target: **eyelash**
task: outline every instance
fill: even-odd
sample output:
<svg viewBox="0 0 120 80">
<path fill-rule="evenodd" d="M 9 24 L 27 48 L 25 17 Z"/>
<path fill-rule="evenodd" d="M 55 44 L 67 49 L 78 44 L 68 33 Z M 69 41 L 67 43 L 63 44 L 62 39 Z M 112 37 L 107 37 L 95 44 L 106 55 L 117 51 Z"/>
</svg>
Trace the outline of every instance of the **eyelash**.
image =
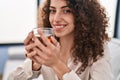
<svg viewBox="0 0 120 80">
<path fill-rule="evenodd" d="M 67 14 L 71 13 L 71 10 L 63 10 L 62 12 L 65 14 Z M 49 9 L 51 10 L 48 11 L 52 14 L 53 14 L 57 11 L 55 10 Z"/>
<path fill-rule="evenodd" d="M 63 10 L 63 11 L 65 14 L 70 13 L 71 13 L 71 10 Z"/>
<path fill-rule="evenodd" d="M 53 14 L 54 13 L 57 11 L 55 10 L 50 9 L 49 12 Z"/>
</svg>

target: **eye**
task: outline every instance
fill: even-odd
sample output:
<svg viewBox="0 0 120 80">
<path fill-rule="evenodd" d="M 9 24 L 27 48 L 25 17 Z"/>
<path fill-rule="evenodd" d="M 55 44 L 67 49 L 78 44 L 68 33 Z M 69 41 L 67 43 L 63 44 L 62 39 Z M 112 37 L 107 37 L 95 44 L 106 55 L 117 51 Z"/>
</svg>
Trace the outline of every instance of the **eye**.
<svg viewBox="0 0 120 80">
<path fill-rule="evenodd" d="M 51 9 L 48 11 L 52 14 L 53 14 L 57 11 L 55 9 Z"/>
<path fill-rule="evenodd" d="M 71 13 L 71 10 L 63 10 L 63 13 L 66 14 Z"/>
</svg>

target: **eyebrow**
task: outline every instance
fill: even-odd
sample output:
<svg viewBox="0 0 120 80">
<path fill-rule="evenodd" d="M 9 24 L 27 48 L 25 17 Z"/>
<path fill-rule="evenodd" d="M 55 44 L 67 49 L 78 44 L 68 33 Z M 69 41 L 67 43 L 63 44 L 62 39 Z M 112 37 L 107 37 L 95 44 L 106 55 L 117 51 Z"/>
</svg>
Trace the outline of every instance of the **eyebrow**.
<svg viewBox="0 0 120 80">
<path fill-rule="evenodd" d="M 69 8 L 68 6 L 63 6 L 60 8 L 64 8 L 68 7 Z M 50 8 L 56 8 L 54 6 L 50 6 Z"/>
</svg>

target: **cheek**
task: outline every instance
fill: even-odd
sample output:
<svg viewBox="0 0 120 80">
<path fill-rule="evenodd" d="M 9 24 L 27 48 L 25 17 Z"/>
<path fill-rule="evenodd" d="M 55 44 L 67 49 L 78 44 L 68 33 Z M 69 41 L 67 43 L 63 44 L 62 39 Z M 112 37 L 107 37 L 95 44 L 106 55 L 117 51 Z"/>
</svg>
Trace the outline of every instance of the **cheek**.
<svg viewBox="0 0 120 80">
<path fill-rule="evenodd" d="M 69 21 L 69 23 L 74 24 L 74 16 L 71 14 L 68 18 L 67 16 L 67 21 Z"/>
<path fill-rule="evenodd" d="M 70 18 L 69 16 L 70 27 L 71 25 L 71 31 L 74 31 L 75 26 L 74 21 L 75 23 L 74 18 L 72 15 Z"/>
<path fill-rule="evenodd" d="M 52 22 L 53 22 L 54 16 L 53 15 L 49 15 L 49 21 Z"/>
<path fill-rule="evenodd" d="M 74 28 L 75 24 L 74 25 L 74 20 L 73 19 L 69 19 L 69 23 L 72 28 Z"/>
<path fill-rule="evenodd" d="M 75 17 L 71 16 L 71 21 L 74 25 L 74 18 Z"/>
<path fill-rule="evenodd" d="M 53 18 L 52 16 L 49 16 L 49 20 L 50 24 L 52 24 Z"/>
</svg>

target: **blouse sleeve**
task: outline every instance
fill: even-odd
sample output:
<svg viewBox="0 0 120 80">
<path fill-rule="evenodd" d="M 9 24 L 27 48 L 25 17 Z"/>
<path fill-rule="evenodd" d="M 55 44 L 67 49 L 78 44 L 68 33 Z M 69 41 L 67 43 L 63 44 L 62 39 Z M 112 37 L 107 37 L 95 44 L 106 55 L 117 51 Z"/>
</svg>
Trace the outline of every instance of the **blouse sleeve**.
<svg viewBox="0 0 120 80">
<path fill-rule="evenodd" d="M 41 71 L 32 71 L 32 61 L 30 59 L 26 59 L 24 62 L 24 64 L 18 67 L 17 68 L 15 71 L 11 72 L 8 78 L 8 80 L 27 80 L 35 78 L 39 76 L 40 72 Z"/>
<path fill-rule="evenodd" d="M 111 61 L 110 53 L 108 47 L 105 47 L 104 56 L 97 61 L 98 62 L 93 63 L 93 64 L 90 71 L 91 80 L 113 80 L 113 76 L 112 72 Z"/>
<path fill-rule="evenodd" d="M 90 66 L 88 71 L 90 72 L 88 72 L 90 80 L 113 80 L 113 76 L 112 72 L 111 61 L 110 53 L 108 47 L 107 46 L 105 47 L 104 56 L 94 63 L 92 64 L 94 65 Z M 79 75 L 78 77 L 78 74 L 74 73 L 76 72 L 72 70 L 73 71 L 68 72 L 70 73 L 65 73 L 63 76 L 63 80 L 82 80 L 82 76 L 81 79 Z M 87 77 L 88 75 L 87 74 L 83 75 Z"/>
</svg>

